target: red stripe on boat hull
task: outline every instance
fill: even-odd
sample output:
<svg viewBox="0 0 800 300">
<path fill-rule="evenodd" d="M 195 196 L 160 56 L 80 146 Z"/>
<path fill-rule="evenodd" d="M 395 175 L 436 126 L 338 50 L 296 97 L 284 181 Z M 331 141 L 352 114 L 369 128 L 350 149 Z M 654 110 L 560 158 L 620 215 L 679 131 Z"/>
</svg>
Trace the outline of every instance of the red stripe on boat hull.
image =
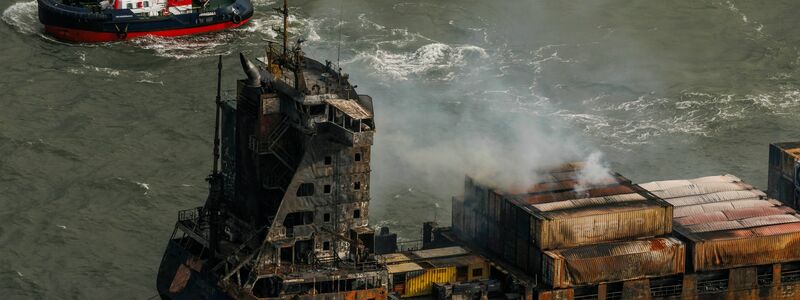
<svg viewBox="0 0 800 300">
<path fill-rule="evenodd" d="M 45 32 L 59 39 L 74 42 L 105 42 L 125 40 L 131 39 L 148 35 L 157 36 L 170 37 L 195 34 L 207 32 L 218 31 L 238 27 L 248 22 L 248 18 L 238 23 L 226 22 L 209 25 L 187 28 L 152 31 L 134 32 L 130 32 L 125 36 L 121 36 L 115 33 L 107 32 L 101 32 L 84 30 L 45 25 Z"/>
</svg>

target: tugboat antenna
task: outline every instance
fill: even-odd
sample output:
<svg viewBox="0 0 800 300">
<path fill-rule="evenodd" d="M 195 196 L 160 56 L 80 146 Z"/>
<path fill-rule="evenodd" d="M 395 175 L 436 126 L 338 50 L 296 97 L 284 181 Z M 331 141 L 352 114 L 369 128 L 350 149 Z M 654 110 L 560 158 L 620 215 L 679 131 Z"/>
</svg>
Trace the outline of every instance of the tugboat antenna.
<svg viewBox="0 0 800 300">
<path fill-rule="evenodd" d="M 218 163 L 220 156 L 220 136 L 219 138 L 220 130 L 220 125 L 221 103 L 222 105 L 221 96 L 221 82 L 222 60 L 222 55 L 219 55 L 218 62 L 218 70 L 217 91 L 215 103 L 216 105 L 215 123 L 214 132 L 214 138 L 213 161 L 213 167 L 212 174 L 218 174 Z"/>
</svg>

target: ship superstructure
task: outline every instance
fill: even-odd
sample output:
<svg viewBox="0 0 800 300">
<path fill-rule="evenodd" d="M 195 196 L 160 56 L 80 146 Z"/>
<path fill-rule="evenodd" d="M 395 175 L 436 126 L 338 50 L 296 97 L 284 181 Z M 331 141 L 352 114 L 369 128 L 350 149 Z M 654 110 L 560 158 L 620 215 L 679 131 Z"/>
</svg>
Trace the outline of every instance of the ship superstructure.
<svg viewBox="0 0 800 300">
<path fill-rule="evenodd" d="M 255 63 L 239 55 L 247 79 L 237 81 L 236 100 L 222 101 L 218 97 L 213 171 L 208 178 L 210 193 L 204 206 L 181 212 L 159 272 L 158 289 L 163 299 L 228 297 L 245 298 L 266 298 L 331 294 L 345 295 L 349 292 L 364 299 L 386 297 L 386 271 L 377 265 L 373 254 L 374 232 L 368 225 L 370 193 L 370 151 L 375 128 L 372 100 L 368 95 L 359 95 L 344 73 L 329 61 L 323 63 L 304 57 L 300 40 L 290 46 L 284 29 L 284 44 L 278 49 L 271 43 L 264 57 Z"/>
</svg>

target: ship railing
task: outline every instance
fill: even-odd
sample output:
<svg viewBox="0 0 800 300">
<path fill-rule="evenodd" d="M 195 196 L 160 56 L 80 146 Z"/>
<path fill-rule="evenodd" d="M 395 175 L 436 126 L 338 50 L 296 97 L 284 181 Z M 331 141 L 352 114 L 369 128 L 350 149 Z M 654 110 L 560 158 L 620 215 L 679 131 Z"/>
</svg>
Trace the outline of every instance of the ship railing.
<svg viewBox="0 0 800 300">
<path fill-rule="evenodd" d="M 793 283 L 796 282 L 800 281 L 800 269 L 796 270 L 793 270 L 781 272 L 781 284 Z"/>
<path fill-rule="evenodd" d="M 178 221 L 194 220 L 198 219 L 198 212 L 203 208 L 201 207 L 197 207 L 190 209 L 182 210 L 178 212 Z"/>
<path fill-rule="evenodd" d="M 668 285 L 654 286 L 650 288 L 651 295 L 653 298 L 664 299 L 676 299 L 681 297 L 682 293 L 682 288 L 683 288 L 682 284 L 676 284 L 674 285 Z"/>
<path fill-rule="evenodd" d="M 723 292 L 727 290 L 728 284 L 728 279 L 720 279 L 716 280 L 699 281 L 697 284 L 697 295 L 706 294 L 711 294 Z"/>
<path fill-rule="evenodd" d="M 423 243 L 423 242 L 420 238 L 420 240 L 401 241 L 397 243 L 398 247 L 398 251 L 413 251 L 422 249 Z"/>
<path fill-rule="evenodd" d="M 351 269 L 363 271 L 372 271 L 381 269 L 381 267 L 378 263 L 377 261 L 373 261 L 361 262 L 358 263 L 350 261 L 343 261 L 339 263 L 341 267 L 345 267 L 349 269 Z"/>
<path fill-rule="evenodd" d="M 758 286 L 761 287 L 771 286 L 773 283 L 773 274 L 771 273 L 765 273 L 763 274 L 758 274 L 757 279 Z"/>
</svg>

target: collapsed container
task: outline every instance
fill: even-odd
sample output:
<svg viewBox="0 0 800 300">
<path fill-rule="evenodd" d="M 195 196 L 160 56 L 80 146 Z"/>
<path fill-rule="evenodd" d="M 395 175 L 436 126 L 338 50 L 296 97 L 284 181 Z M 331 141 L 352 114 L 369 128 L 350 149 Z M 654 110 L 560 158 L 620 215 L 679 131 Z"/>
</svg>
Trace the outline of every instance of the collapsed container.
<svg viewBox="0 0 800 300">
<path fill-rule="evenodd" d="M 568 249 L 544 251 L 542 258 L 542 279 L 549 286 L 556 288 L 565 288 L 578 285 L 586 285 L 635 279 L 679 274 L 684 272 L 685 247 L 681 240 L 671 237 L 629 241 L 586 246 Z"/>
</svg>

